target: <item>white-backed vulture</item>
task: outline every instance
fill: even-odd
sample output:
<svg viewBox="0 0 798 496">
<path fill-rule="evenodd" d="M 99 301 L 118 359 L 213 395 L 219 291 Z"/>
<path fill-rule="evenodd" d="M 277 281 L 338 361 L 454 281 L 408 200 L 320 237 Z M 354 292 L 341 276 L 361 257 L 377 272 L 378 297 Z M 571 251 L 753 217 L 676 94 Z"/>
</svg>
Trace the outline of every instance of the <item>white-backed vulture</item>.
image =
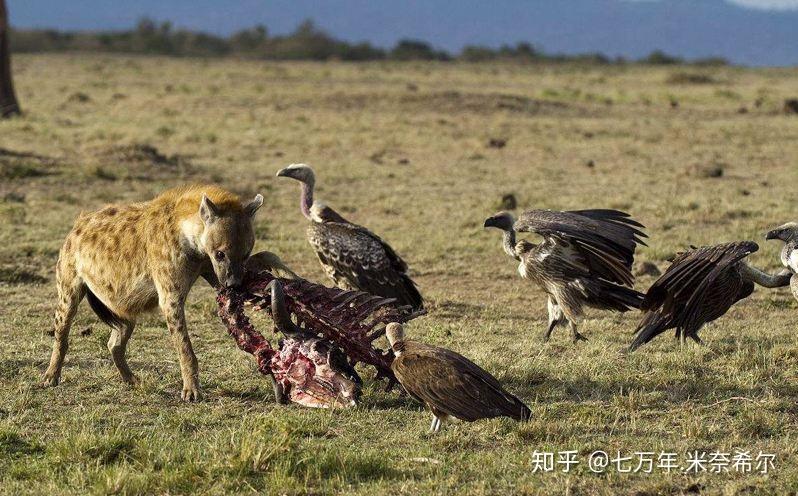
<svg viewBox="0 0 798 496">
<path fill-rule="evenodd" d="M 339 288 L 365 291 L 378 296 L 396 299 L 399 304 L 408 305 L 415 309 L 423 309 L 423 300 L 415 284 L 407 274 L 408 268 L 403 259 L 381 238 L 364 227 L 350 222 L 345 219 L 333 209 L 319 202 L 314 201 L 315 176 L 312 168 L 304 164 L 293 164 L 277 172 L 278 177 L 288 177 L 298 181 L 302 184 L 300 208 L 303 215 L 311 222 L 307 232 L 307 239 L 314 249 L 325 272 Z"/>
<path fill-rule="evenodd" d="M 582 320 L 585 307 L 624 312 L 632 308 L 639 308 L 643 295 L 631 288 L 634 281 L 631 268 L 636 248 L 646 236 L 640 229 L 642 225 L 620 211 L 599 209 L 574 211 L 533 210 L 526 212 L 516 221 L 509 212 L 501 212 L 485 220 L 484 226 L 503 230 L 503 248 L 506 253 L 520 262 L 518 270 L 521 276 L 532 281 L 547 293 L 549 318 L 544 340 L 548 340 L 557 324 L 568 324 L 574 342 L 587 339 L 577 331 L 577 324 Z M 535 244 L 523 240 L 516 242 L 516 232 L 535 232 L 543 237 L 543 243 Z"/>
<path fill-rule="evenodd" d="M 780 253 L 780 259 L 785 269 L 780 275 L 790 274 L 790 285 L 793 296 L 798 300 L 798 223 L 794 222 L 790 222 L 768 232 L 766 236 L 767 240 L 776 239 L 783 240 L 785 244 Z"/>
</svg>

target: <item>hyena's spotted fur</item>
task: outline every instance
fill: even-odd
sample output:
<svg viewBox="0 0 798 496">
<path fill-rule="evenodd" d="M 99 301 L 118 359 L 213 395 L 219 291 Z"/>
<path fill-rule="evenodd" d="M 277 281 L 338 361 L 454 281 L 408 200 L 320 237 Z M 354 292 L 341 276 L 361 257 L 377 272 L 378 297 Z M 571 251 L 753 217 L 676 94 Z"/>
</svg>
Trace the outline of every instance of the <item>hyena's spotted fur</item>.
<svg viewBox="0 0 798 496">
<path fill-rule="evenodd" d="M 85 295 L 98 316 L 113 328 L 107 347 L 124 381 L 131 384 L 138 381 L 125 360 L 126 346 L 139 315 L 143 312 L 159 307 L 165 318 L 173 343 L 179 354 L 183 387 L 181 397 L 188 402 L 200 398 L 197 362 L 185 324 L 184 306 L 189 290 L 200 275 L 212 284 L 233 285 L 240 283 L 244 264 L 254 245 L 252 217 L 263 202 L 261 194 L 245 204 L 234 194 L 214 186 L 201 185 L 173 189 L 148 202 L 129 205 L 108 206 L 98 211 L 79 215 L 61 250 L 56 273 L 58 300 L 54 322 L 54 343 L 50 364 L 44 375 L 45 384 L 54 386 L 59 383 L 64 357 L 67 351 L 69 329 L 80 302 Z"/>
</svg>

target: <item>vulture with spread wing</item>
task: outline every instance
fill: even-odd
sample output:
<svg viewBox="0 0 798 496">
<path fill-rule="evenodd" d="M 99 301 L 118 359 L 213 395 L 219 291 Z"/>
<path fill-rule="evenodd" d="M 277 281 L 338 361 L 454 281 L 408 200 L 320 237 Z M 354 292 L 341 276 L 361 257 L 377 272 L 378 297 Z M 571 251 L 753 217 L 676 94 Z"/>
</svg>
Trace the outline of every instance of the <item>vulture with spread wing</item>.
<svg viewBox="0 0 798 496">
<path fill-rule="evenodd" d="M 423 300 L 415 284 L 407 274 L 408 268 L 403 259 L 384 241 L 380 237 L 363 227 L 348 221 L 331 208 L 313 199 L 315 176 L 312 168 L 304 164 L 293 164 L 277 172 L 277 176 L 295 179 L 302 184 L 301 202 L 300 206 L 303 214 L 311 222 L 307 232 L 307 239 L 314 249 L 325 272 L 339 288 L 362 291 L 375 295 L 390 298 L 395 298 L 400 305 L 408 305 L 416 309 L 423 309 Z"/>
<path fill-rule="evenodd" d="M 752 294 L 755 283 L 765 287 L 779 287 L 789 284 L 789 275 L 769 275 L 747 264 L 744 259 L 759 248 L 754 241 L 741 241 L 691 249 L 676 256 L 667 270 L 649 289 L 641 305 L 644 315 L 636 330 L 636 335 L 630 347 L 631 352 L 668 329 L 675 329 L 676 337 L 684 341 L 688 337 L 701 344 L 698 332 L 704 324 L 715 320 L 722 316 L 737 302 Z"/>
<path fill-rule="evenodd" d="M 767 233 L 766 240 L 777 239 L 786 242 L 780 253 L 780 259 L 786 270 L 779 274 L 780 276 L 790 275 L 790 286 L 794 297 L 798 300 L 798 223 L 794 222 L 790 222 L 779 227 Z"/>
<path fill-rule="evenodd" d="M 639 308 L 643 295 L 632 288 L 634 281 L 631 269 L 636 248 L 646 236 L 641 230 L 643 226 L 622 211 L 597 209 L 576 211 L 532 210 L 524 213 L 516 222 L 510 213 L 504 211 L 485 220 L 484 226 L 503 230 L 503 247 L 506 253 L 520 262 L 518 271 L 522 277 L 531 280 L 547 293 L 549 318 L 544 340 L 548 340 L 557 324 L 568 324 L 574 342 L 586 339 L 576 330 L 586 307 L 623 312 L 633 308 Z M 516 232 L 534 232 L 543 237 L 543 243 L 535 244 L 523 240 L 516 242 Z"/>
<path fill-rule="evenodd" d="M 398 381 L 411 396 L 428 407 L 433 415 L 430 433 L 438 432 L 443 421 L 451 417 L 470 422 L 481 419 L 505 416 L 521 421 L 529 420 L 532 412 L 520 399 L 505 390 L 496 378 L 463 356 L 450 350 L 405 339 L 403 328 L 400 323 L 390 323 L 386 328 L 386 334 L 395 356 L 391 367 Z"/>
</svg>

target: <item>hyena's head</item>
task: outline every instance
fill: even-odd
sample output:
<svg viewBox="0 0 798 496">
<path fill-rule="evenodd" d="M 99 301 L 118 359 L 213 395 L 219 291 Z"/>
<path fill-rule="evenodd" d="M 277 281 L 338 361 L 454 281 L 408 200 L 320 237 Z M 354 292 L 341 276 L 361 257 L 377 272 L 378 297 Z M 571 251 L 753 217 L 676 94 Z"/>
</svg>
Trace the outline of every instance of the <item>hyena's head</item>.
<svg viewBox="0 0 798 496">
<path fill-rule="evenodd" d="M 255 239 L 252 219 L 264 201 L 262 195 L 258 194 L 254 199 L 238 208 L 222 208 L 214 204 L 207 196 L 203 195 L 200 205 L 199 214 L 204 226 L 200 239 L 201 246 L 211 261 L 216 276 L 220 284 L 226 287 L 239 286 L 242 281 L 244 270 L 244 264 L 253 249 Z"/>
</svg>

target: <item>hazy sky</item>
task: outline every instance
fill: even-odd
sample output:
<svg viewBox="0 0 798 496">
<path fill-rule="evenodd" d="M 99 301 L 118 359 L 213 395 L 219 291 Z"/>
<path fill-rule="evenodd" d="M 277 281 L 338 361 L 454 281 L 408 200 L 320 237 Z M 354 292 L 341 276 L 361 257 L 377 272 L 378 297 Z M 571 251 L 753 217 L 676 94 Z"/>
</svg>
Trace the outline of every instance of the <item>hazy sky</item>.
<svg viewBox="0 0 798 496">
<path fill-rule="evenodd" d="M 527 40 L 552 53 L 602 52 L 612 56 L 640 57 L 657 48 L 690 58 L 719 55 L 738 63 L 753 65 L 798 65 L 798 0 L 400 0 L 132 0 L 7 0 L 13 26 L 70 29 L 119 29 L 131 27 L 142 16 L 171 21 L 177 26 L 225 34 L 260 23 L 265 24 L 272 33 L 288 33 L 305 18 L 312 18 L 322 28 L 338 37 L 352 41 L 367 40 L 381 46 L 389 46 L 404 37 L 423 39 L 441 48 L 456 51 L 466 44 L 483 44 L 491 46 Z"/>
</svg>

